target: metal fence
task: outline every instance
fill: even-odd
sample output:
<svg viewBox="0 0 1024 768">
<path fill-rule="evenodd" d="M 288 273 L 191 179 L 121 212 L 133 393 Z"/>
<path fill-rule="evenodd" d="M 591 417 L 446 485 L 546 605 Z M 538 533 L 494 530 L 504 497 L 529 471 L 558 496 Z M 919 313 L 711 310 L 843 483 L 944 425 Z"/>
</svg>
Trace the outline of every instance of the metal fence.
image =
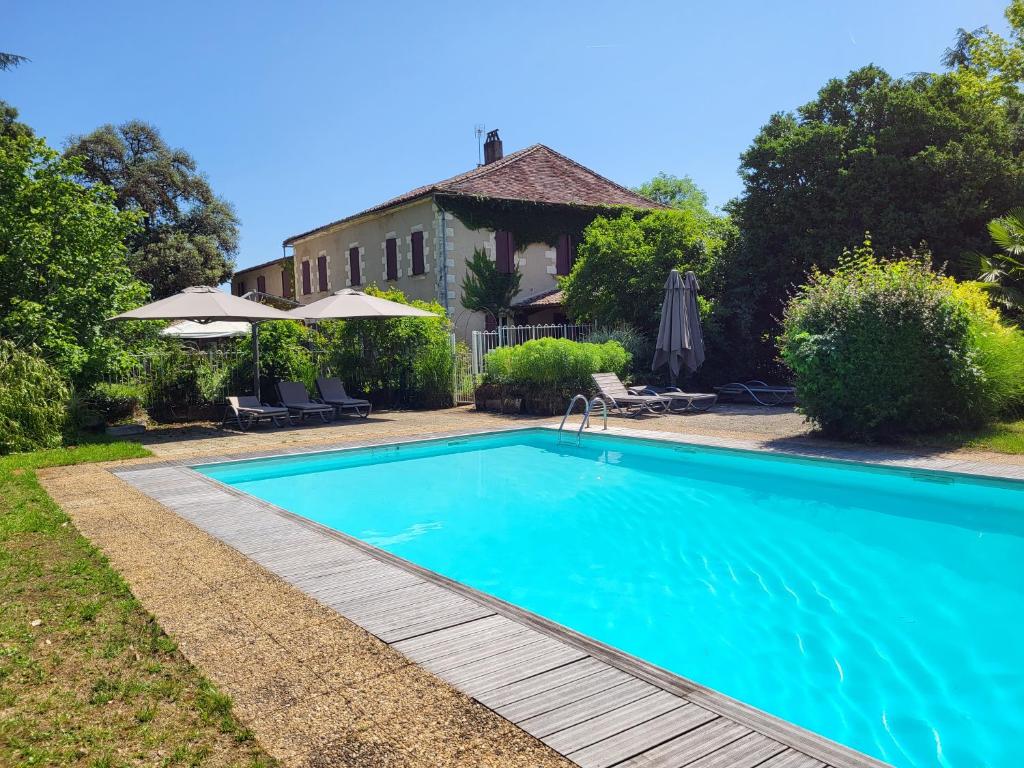
<svg viewBox="0 0 1024 768">
<path fill-rule="evenodd" d="M 541 338 L 563 338 L 575 341 L 583 341 L 592 331 L 594 326 L 583 324 L 551 324 L 547 325 L 512 325 L 500 326 L 493 330 L 472 332 L 470 352 L 471 356 L 471 372 L 473 376 L 480 376 L 484 371 L 484 359 L 489 352 L 500 347 L 513 346 Z"/>
</svg>

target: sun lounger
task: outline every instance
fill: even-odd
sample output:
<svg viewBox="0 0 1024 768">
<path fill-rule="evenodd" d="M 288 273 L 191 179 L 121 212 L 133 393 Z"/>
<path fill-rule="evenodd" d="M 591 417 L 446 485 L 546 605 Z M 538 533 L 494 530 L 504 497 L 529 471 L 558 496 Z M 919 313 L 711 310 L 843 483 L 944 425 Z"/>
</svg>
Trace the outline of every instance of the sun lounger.
<svg viewBox="0 0 1024 768">
<path fill-rule="evenodd" d="M 660 395 L 651 395 L 630 393 L 615 373 L 596 373 L 591 375 L 601 397 L 611 409 L 617 410 L 620 414 L 629 414 L 636 417 L 644 413 L 661 415 L 667 411 L 670 404 L 670 399 Z"/>
<path fill-rule="evenodd" d="M 371 411 L 372 407 L 369 401 L 348 396 L 343 383 L 339 378 L 318 378 L 316 382 L 321 401 L 328 405 L 334 406 L 339 414 L 350 411 L 363 418 L 367 418 Z"/>
<path fill-rule="evenodd" d="M 285 422 L 290 422 L 290 417 L 288 409 L 283 407 L 264 405 L 254 396 L 228 396 L 226 400 L 226 407 L 222 426 L 233 420 L 237 423 L 239 429 L 243 431 L 262 420 L 270 420 L 277 426 L 281 426 Z"/>
<path fill-rule="evenodd" d="M 303 421 L 310 416 L 317 415 L 325 423 L 333 419 L 335 412 L 334 406 L 318 402 L 311 399 L 304 385 L 300 382 L 294 382 L 280 381 L 277 386 L 281 403 L 288 411 L 291 416 Z"/>
<path fill-rule="evenodd" d="M 796 403 L 796 391 L 794 387 L 786 386 L 771 386 L 760 380 L 752 380 L 745 382 L 734 382 L 724 385 L 714 387 L 719 396 L 735 398 L 746 396 L 759 405 L 768 406 L 790 405 Z"/>
<path fill-rule="evenodd" d="M 693 413 L 707 411 L 717 403 L 718 395 L 710 393 L 697 393 L 685 392 L 675 386 L 666 388 L 650 386 L 643 387 L 631 387 L 627 390 L 632 393 L 658 395 L 669 399 L 670 403 L 668 407 L 669 411 L 675 413 Z"/>
</svg>

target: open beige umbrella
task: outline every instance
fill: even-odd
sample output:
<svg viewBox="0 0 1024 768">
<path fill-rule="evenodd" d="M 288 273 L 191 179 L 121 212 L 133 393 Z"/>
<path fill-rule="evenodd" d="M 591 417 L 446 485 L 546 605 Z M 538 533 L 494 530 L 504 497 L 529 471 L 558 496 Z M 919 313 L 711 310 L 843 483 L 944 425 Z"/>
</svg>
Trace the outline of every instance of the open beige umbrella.
<svg viewBox="0 0 1024 768">
<path fill-rule="evenodd" d="M 382 318 L 409 317 L 437 317 L 436 314 L 407 305 L 370 295 L 354 289 L 342 289 L 327 297 L 306 305 L 301 305 L 288 311 L 288 315 L 293 319 L 313 321 L 331 319 Z"/>
<path fill-rule="evenodd" d="M 259 364 L 258 323 L 270 320 L 293 320 L 298 319 L 287 313 L 263 304 L 231 295 L 210 286 L 197 286 L 187 288 L 171 296 L 114 316 L 108 320 L 190 320 L 202 323 L 218 321 L 244 321 L 252 324 L 252 335 L 254 395 L 260 398 Z"/>
</svg>

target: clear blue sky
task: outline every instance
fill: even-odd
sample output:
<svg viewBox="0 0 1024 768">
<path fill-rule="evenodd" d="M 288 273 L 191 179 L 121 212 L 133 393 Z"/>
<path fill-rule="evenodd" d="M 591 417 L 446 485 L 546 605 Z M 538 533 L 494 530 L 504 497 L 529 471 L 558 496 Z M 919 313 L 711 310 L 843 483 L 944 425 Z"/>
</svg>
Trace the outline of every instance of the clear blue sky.
<svg viewBox="0 0 1024 768">
<path fill-rule="evenodd" d="M 957 27 L 1005 29 L 1002 0 L 863 0 L 859 2 L 602 2 L 237 2 L 176 0 L 168 3 L 36 1 L 5 4 L 0 50 L 28 55 L 33 61 L 0 76 L 0 97 L 18 107 L 24 119 L 53 144 L 106 123 L 138 118 L 156 124 L 168 142 L 191 152 L 217 192 L 235 205 L 242 221 L 240 267 L 279 256 L 280 240 L 419 186 L 467 170 L 477 162 L 474 123 L 500 129 L 506 152 L 541 142 L 626 185 L 636 185 L 661 171 L 694 177 L 718 206 L 739 192 L 738 157 L 772 112 L 794 108 L 812 98 L 824 81 L 872 61 L 896 75 L 935 70 Z"/>
</svg>

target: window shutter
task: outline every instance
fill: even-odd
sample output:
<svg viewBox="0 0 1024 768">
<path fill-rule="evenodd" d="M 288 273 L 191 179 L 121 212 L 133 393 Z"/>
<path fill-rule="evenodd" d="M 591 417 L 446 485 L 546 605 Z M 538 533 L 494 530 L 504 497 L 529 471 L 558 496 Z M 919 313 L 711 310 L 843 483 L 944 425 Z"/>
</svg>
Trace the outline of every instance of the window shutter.
<svg viewBox="0 0 1024 768">
<path fill-rule="evenodd" d="M 513 240 L 511 231 L 495 231 L 496 257 L 496 267 L 498 272 L 507 274 L 512 272 Z"/>
<path fill-rule="evenodd" d="M 309 261 L 302 261 L 302 290 L 303 294 L 307 295 L 311 293 L 311 269 Z"/>
<path fill-rule="evenodd" d="M 412 271 L 414 275 L 425 274 L 423 238 L 423 231 L 416 231 L 411 233 L 412 259 Z"/>
<path fill-rule="evenodd" d="M 257 277 L 257 291 L 260 293 L 266 293 L 266 278 L 262 274 Z"/>
<path fill-rule="evenodd" d="M 239 280 L 237 283 L 237 295 L 242 296 L 245 292 L 245 284 L 244 280 Z"/>
<path fill-rule="evenodd" d="M 349 249 L 349 261 L 351 284 L 354 285 L 360 285 L 361 283 L 359 249 L 358 247 L 353 247 Z"/>
<path fill-rule="evenodd" d="M 393 238 L 388 238 L 385 243 L 386 249 L 386 270 L 387 280 L 398 280 L 398 274 L 397 240 Z"/>
<path fill-rule="evenodd" d="M 571 238 L 568 234 L 559 236 L 556 247 L 556 275 L 568 275 L 571 271 L 574 262 L 573 243 Z"/>
<path fill-rule="evenodd" d="M 327 258 L 326 255 L 320 255 L 317 260 L 318 280 L 318 291 L 325 291 L 329 290 L 328 279 Z"/>
</svg>

